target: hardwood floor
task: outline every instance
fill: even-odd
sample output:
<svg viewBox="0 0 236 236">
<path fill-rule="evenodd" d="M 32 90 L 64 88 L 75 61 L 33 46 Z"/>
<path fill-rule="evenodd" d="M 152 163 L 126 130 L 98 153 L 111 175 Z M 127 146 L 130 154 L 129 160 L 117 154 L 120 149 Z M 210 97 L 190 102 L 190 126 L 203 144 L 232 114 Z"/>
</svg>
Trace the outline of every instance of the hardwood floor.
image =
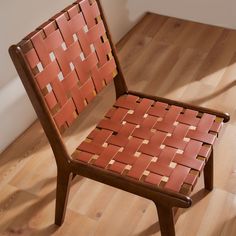
<svg viewBox="0 0 236 236">
<path fill-rule="evenodd" d="M 235 156 L 236 134 L 236 62 L 236 31 L 157 15 L 148 13 L 139 23 L 118 45 L 119 56 L 130 88 L 153 94 L 222 110 L 231 114 L 231 122 L 226 125 L 219 140 L 219 144 L 215 152 L 215 188 L 210 194 L 203 190 L 203 181 L 202 176 L 193 193 L 194 202 L 193 207 L 183 211 L 176 224 L 176 231 L 179 236 L 193 235 L 206 236 L 231 236 L 236 235 L 236 161 Z M 37 121 L 0 156 L 0 235 L 72 235 L 87 236 L 91 235 L 102 236 L 140 236 L 159 235 L 156 210 L 154 204 L 150 201 L 96 182 L 80 177 L 75 178 L 71 189 L 65 222 L 61 228 L 54 226 L 54 213 L 56 178 L 56 168 L 52 152 L 40 125 Z M 69 150 L 72 151 L 86 136 L 104 114 L 114 101 L 113 92 L 113 88 L 111 84 L 80 117 L 78 121 L 64 136 Z"/>
</svg>

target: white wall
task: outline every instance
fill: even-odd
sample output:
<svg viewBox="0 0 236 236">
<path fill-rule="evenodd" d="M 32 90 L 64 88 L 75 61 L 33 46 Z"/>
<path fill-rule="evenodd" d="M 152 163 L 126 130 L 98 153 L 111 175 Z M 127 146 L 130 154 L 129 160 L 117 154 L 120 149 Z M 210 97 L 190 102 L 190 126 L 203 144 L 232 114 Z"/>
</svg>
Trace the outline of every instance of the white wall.
<svg viewBox="0 0 236 236">
<path fill-rule="evenodd" d="M 7 50 L 10 45 L 17 42 L 29 32 L 59 10 L 63 8 L 73 0 L 59 0 L 61 1 L 45 0 L 38 1 L 32 0 L 22 0 L 18 1 L 0 1 L 0 27 L 1 31 L 0 36 L 0 152 L 5 148 L 34 121 L 36 117 L 31 105 L 19 80 L 8 54 Z M 170 0 L 102 0 L 105 12 L 108 18 L 109 24 L 115 43 L 129 30 L 146 11 L 156 12 L 157 13 L 201 22 L 233 28 L 236 28 L 236 20 L 234 11 L 236 8 L 236 0 L 180 0 L 176 1 Z"/>
</svg>

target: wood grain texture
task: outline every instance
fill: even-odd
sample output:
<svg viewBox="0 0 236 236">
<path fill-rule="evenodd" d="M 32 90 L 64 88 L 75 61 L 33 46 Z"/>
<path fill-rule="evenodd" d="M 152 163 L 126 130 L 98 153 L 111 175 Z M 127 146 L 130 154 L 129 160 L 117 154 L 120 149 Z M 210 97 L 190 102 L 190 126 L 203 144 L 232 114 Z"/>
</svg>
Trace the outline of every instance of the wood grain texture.
<svg viewBox="0 0 236 236">
<path fill-rule="evenodd" d="M 230 112 L 232 119 L 223 131 L 215 152 L 215 183 L 214 190 L 209 194 L 202 189 L 203 183 L 203 177 L 198 183 L 193 193 L 194 202 L 193 207 L 183 212 L 176 223 L 176 235 L 215 235 L 232 236 L 236 234 L 236 226 L 235 222 L 236 212 L 236 174 L 235 146 L 236 134 L 235 83 L 236 75 L 236 31 L 176 19 L 148 13 L 133 30 L 124 37 L 117 46 L 120 60 L 130 88 L 152 94 Z M 38 120 L 8 148 L 0 157 L 0 235 L 103 235 L 134 235 L 138 236 L 159 235 L 156 219 L 157 215 L 155 205 L 151 202 L 133 195 L 81 177 L 76 177 L 73 181 L 68 203 L 67 215 L 64 223 L 61 228 L 54 226 L 55 192 L 56 180 L 56 166 L 50 148 Z M 64 138 L 71 153 L 94 127 L 115 100 L 112 94 L 113 84 L 108 89 L 102 92 L 82 115 L 77 122 L 64 134 Z M 104 102 L 99 104 L 102 98 Z"/>
</svg>

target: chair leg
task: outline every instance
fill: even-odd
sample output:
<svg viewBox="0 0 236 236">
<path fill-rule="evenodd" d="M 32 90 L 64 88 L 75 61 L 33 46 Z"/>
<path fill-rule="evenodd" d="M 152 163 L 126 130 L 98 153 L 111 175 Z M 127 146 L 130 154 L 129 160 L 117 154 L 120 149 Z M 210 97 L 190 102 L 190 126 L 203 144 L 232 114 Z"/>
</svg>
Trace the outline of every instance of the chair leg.
<svg viewBox="0 0 236 236">
<path fill-rule="evenodd" d="M 55 223 L 56 225 L 61 226 L 64 221 L 65 214 L 67 205 L 68 198 L 70 187 L 70 183 L 72 179 L 72 174 L 66 172 L 60 171 L 58 171 L 57 180 L 56 199 L 56 204 L 55 219 Z"/>
<path fill-rule="evenodd" d="M 212 151 L 208 160 L 204 168 L 204 179 L 205 189 L 209 190 L 209 191 L 213 190 L 213 177 L 214 173 L 213 162 L 213 148 Z"/>
<path fill-rule="evenodd" d="M 156 204 L 159 220 L 160 227 L 161 233 L 162 236 L 175 236 L 175 231 L 174 216 L 173 211 L 171 207 L 162 205 L 160 204 Z"/>
</svg>

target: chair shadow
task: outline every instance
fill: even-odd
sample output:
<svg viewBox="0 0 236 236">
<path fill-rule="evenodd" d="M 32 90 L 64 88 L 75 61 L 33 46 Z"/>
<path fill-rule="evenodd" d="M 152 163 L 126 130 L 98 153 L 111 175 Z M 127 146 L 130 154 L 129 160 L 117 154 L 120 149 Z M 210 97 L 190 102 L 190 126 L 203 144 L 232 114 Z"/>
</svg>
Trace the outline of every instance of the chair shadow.
<svg viewBox="0 0 236 236">
<path fill-rule="evenodd" d="M 59 229 L 59 227 L 54 224 L 49 225 L 45 227 L 39 229 L 31 228 L 28 223 L 32 220 L 32 215 L 37 216 L 37 215 L 43 208 L 56 199 L 56 190 L 54 189 L 55 190 L 51 191 L 42 197 L 38 197 L 36 203 L 31 205 L 18 213 L 18 214 L 13 217 L 9 219 L 9 221 L 4 223 L 4 224 L 9 225 L 4 232 L 0 231 L 0 235 L 13 235 L 17 234 L 22 235 L 33 235 L 40 236 L 51 235 Z M 8 205 L 8 203 L 18 195 L 23 192 L 29 192 L 33 189 L 38 185 L 41 183 L 38 183 L 28 189 L 22 190 L 18 190 L 12 193 L 8 198 L 1 202 L 0 201 L 0 206 L 4 206 Z M 20 202 L 18 197 L 17 204 L 18 205 L 12 206 L 7 206 L 12 210 L 13 210 L 21 205 L 22 205 L 28 201 L 28 199 L 24 198 L 20 198 Z M 56 177 L 55 177 L 48 179 L 44 185 L 44 187 L 52 183 L 53 182 L 55 182 L 55 188 L 56 186 Z M 83 179 L 80 176 L 78 177 L 73 179 L 71 187 L 76 184 Z M 19 222 L 19 218 L 20 220 L 21 226 L 19 227 L 14 227 L 14 222 Z"/>
<path fill-rule="evenodd" d="M 159 221 L 157 221 L 157 222 L 151 225 L 147 228 L 141 232 L 137 234 L 133 235 L 134 236 L 145 236 L 152 235 L 160 231 Z"/>
<path fill-rule="evenodd" d="M 224 235 L 231 236 L 235 236 L 236 234 L 236 227 L 234 226 L 236 221 L 236 216 L 234 216 L 234 217 L 220 224 L 217 224 L 217 227 L 214 228 L 212 233 L 208 236 L 220 236 Z"/>
<path fill-rule="evenodd" d="M 236 81 L 232 81 L 232 82 L 221 89 L 207 96 L 200 98 L 190 100 L 189 102 L 195 104 L 200 104 L 212 99 L 224 93 L 233 87 L 236 86 Z"/>
</svg>

